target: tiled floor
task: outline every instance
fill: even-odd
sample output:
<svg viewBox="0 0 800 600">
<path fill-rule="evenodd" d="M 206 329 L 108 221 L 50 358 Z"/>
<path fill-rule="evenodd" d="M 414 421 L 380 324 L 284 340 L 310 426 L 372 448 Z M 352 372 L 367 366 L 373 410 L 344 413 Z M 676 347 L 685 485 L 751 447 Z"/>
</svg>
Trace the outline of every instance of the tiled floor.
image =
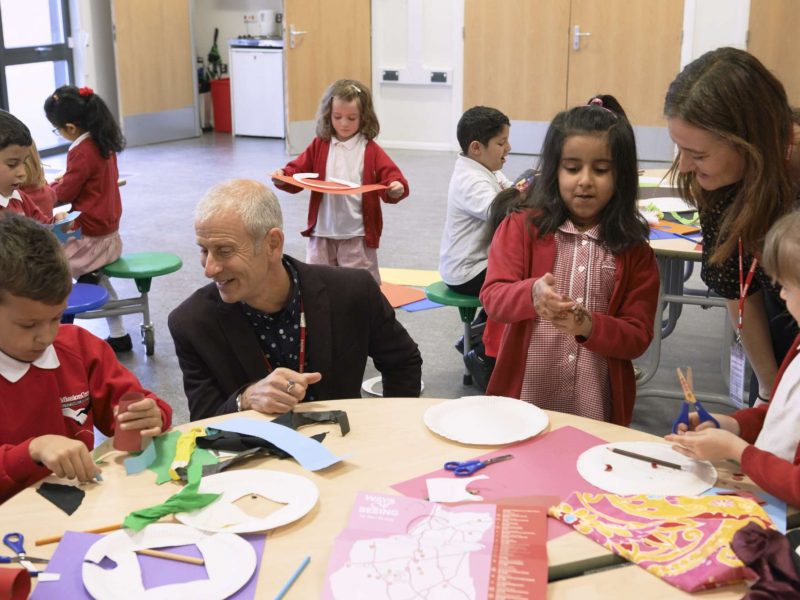
<svg viewBox="0 0 800 600">
<path fill-rule="evenodd" d="M 156 329 L 156 354 L 148 358 L 139 344 L 139 315 L 124 317 L 135 342 L 135 352 L 121 355 L 122 361 L 140 377 L 142 381 L 174 406 L 178 424 L 189 418 L 178 365 L 166 323 L 168 312 L 205 281 L 199 262 L 193 234 L 193 213 L 196 203 L 211 185 L 227 178 L 253 178 L 268 182 L 267 173 L 287 162 L 282 140 L 231 137 L 225 134 L 208 133 L 196 139 L 128 149 L 119 156 L 120 170 L 127 183 L 122 189 L 124 211 L 121 230 L 126 252 L 161 250 L 177 253 L 185 262 L 181 271 L 154 280 L 151 295 L 151 310 Z M 455 157 L 454 153 L 390 150 L 390 154 L 410 181 L 411 196 L 397 205 L 384 205 L 384 231 L 378 258 L 383 267 L 437 269 L 439 244 L 445 213 L 447 187 Z M 696 389 L 724 394 L 719 362 L 723 314 L 719 308 L 707 311 L 687 306 L 674 333 L 664 342 L 659 373 L 639 394 L 633 426 L 655 433 L 666 433 L 680 405 L 677 400 L 645 397 L 647 387 L 666 387 L 679 391 L 673 368 L 682 365 L 694 365 Z M 477 393 L 474 388 L 462 386 L 463 365 L 453 346 L 462 328 L 455 309 L 443 308 L 412 313 L 399 310 L 399 318 L 419 345 L 424 359 L 423 374 L 426 396 L 448 398 Z M 298 233 L 304 227 L 308 202 L 307 193 L 292 195 L 279 192 L 285 223 L 287 253 L 303 260 L 306 242 Z M 511 178 L 533 164 L 534 156 L 512 155 L 504 170 Z M 78 321 L 102 336 L 107 335 L 104 321 Z M 114 280 L 122 296 L 135 291 L 130 281 Z M 370 365 L 366 377 L 376 374 Z M 692 281 L 700 285 L 696 274 Z"/>
</svg>

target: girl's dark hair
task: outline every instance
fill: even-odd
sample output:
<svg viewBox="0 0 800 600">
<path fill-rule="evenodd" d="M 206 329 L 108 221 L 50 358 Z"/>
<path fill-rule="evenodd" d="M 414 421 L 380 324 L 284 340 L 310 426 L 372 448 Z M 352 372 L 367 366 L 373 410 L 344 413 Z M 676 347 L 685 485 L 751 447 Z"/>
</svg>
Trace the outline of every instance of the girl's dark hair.
<svg viewBox="0 0 800 600">
<path fill-rule="evenodd" d="M 559 113 L 550 124 L 542 147 L 539 165 L 539 173 L 533 191 L 531 220 L 536 227 L 540 236 L 553 233 L 571 216 L 560 195 L 558 177 L 563 146 L 568 137 L 579 135 L 606 135 L 611 154 L 611 159 L 614 181 L 614 193 L 600 216 L 601 231 L 600 238 L 612 253 L 618 254 L 636 244 L 646 242 L 649 236 L 649 227 L 637 208 L 638 182 L 638 171 L 635 138 L 632 128 L 626 117 L 602 106 L 590 104 L 576 107 Z"/>
<path fill-rule="evenodd" d="M 607 94 L 597 94 L 589 99 L 586 104 L 589 105 L 596 105 L 604 107 L 620 115 L 627 117 L 627 116 L 623 108 L 617 99 L 613 95 Z"/>
<path fill-rule="evenodd" d="M 125 140 L 119 126 L 104 101 L 88 87 L 78 88 L 74 86 L 61 86 L 45 100 L 44 109 L 47 118 L 54 126 L 62 128 L 71 123 L 80 129 L 89 132 L 103 158 L 108 158 L 112 152 L 121 152 L 125 146 Z"/>
<path fill-rule="evenodd" d="M 486 227 L 485 242 L 487 246 L 491 243 L 494 234 L 507 215 L 521 211 L 532 206 L 533 186 L 538 173 L 532 169 L 528 169 L 517 178 L 513 185 L 503 190 L 496 195 L 490 207 Z"/>
<path fill-rule="evenodd" d="M 333 97 L 338 98 L 346 102 L 357 101 L 360 111 L 360 127 L 359 131 L 367 140 L 371 140 L 378 136 L 380 128 L 377 116 L 375 112 L 370 90 L 363 84 L 355 80 L 342 79 L 336 81 L 329 86 L 324 93 L 317 112 L 316 133 L 317 137 L 327 141 L 331 140 L 335 133 L 331 120 Z"/>
<path fill-rule="evenodd" d="M 745 51 L 733 48 L 718 48 L 703 55 L 687 65 L 669 86 L 665 100 L 664 113 L 667 118 L 679 118 L 694 127 L 707 131 L 728 143 L 743 156 L 745 165 L 742 180 L 709 192 L 698 186 L 694 172 L 678 173 L 678 155 L 669 172 L 676 181 L 683 197 L 703 210 L 716 205 L 730 194 L 733 200 L 721 223 L 717 246 L 711 250 L 710 263 L 720 263 L 735 253 L 739 237 L 748 253 L 760 252 L 767 230 L 780 216 L 792 210 L 795 202 L 793 183 L 786 164 L 786 154 L 791 142 L 793 123 L 798 120 L 789 104 L 783 85 L 759 60 Z"/>
</svg>

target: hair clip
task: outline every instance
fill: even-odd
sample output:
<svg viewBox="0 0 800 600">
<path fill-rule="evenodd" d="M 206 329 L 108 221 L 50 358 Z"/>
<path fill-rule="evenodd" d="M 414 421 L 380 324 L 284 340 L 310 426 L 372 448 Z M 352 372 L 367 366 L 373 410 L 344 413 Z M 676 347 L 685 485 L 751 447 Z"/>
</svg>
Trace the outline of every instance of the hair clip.
<svg viewBox="0 0 800 600">
<path fill-rule="evenodd" d="M 515 187 L 521 195 L 525 195 L 530 184 L 533 178 L 525 178 L 516 183 Z"/>
<path fill-rule="evenodd" d="M 615 118 L 618 117 L 617 113 L 606 107 L 604 105 L 602 98 L 598 97 L 594 97 L 588 102 L 586 106 L 596 106 L 604 110 L 614 116 Z"/>
<path fill-rule="evenodd" d="M 83 87 L 79 88 L 79 95 L 85 97 L 91 96 L 94 92 L 93 92 L 92 88 L 88 87 Z"/>
<path fill-rule="evenodd" d="M 358 94 L 362 93 L 361 91 L 356 85 L 352 84 L 351 85 L 351 86 L 355 91 Z"/>
</svg>

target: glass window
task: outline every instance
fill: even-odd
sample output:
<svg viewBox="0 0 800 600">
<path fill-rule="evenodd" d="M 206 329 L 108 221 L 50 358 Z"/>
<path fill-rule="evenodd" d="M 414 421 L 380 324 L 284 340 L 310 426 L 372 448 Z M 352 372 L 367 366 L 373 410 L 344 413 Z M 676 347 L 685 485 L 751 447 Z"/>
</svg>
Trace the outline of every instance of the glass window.
<svg viewBox="0 0 800 600">
<path fill-rule="evenodd" d="M 60 0 L 0 0 L 0 13 L 2 17 L 2 27 L 5 49 L 48 45 L 64 43 L 63 22 Z"/>
<path fill-rule="evenodd" d="M 39 149 L 43 150 L 64 144 L 64 141 L 52 133 L 53 126 L 47 121 L 43 107 L 46 98 L 59 86 L 69 83 L 69 66 L 67 61 L 51 61 L 6 66 L 5 71 L 9 107 L 9 111 L 21 120 L 28 126 Z"/>
</svg>

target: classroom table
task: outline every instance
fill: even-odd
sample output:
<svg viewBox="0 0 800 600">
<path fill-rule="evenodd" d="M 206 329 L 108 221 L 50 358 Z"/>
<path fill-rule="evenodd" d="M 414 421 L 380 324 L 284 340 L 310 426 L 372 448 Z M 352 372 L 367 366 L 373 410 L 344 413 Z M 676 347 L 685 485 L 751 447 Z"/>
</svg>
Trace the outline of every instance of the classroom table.
<svg viewBox="0 0 800 600">
<path fill-rule="evenodd" d="M 300 520 L 272 531 L 268 535 L 260 571 L 257 597 L 272 598 L 307 554 L 311 556 L 311 562 L 292 588 L 289 598 L 319 598 L 323 586 L 332 542 L 346 525 L 356 492 L 364 491 L 394 494 L 391 485 L 440 468 L 445 461 L 468 459 L 498 448 L 494 446 L 469 446 L 447 440 L 429 431 L 422 421 L 425 409 L 443 400 L 427 398 L 366 398 L 300 404 L 296 410 L 346 410 L 352 430 L 347 436 L 341 437 L 338 425 L 312 425 L 301 430 L 306 435 L 327 431 L 324 445 L 337 455 L 351 455 L 346 460 L 321 471 L 309 473 L 293 460 L 254 459 L 237 468 L 264 468 L 304 475 L 320 488 L 320 501 L 312 511 Z M 68 516 L 29 487 L 0 506 L 0 521 L 3 531 L 20 531 L 26 538 L 30 555 L 50 557 L 57 544 L 34 547 L 34 540 L 61 534 L 66 530 L 87 530 L 121 522 L 128 512 L 162 502 L 180 488 L 173 484 L 155 485 L 153 472 L 148 471 L 125 477 L 121 453 L 114 453 L 103 468 L 103 483 L 85 485 L 86 497 L 76 512 Z M 586 570 L 624 563 L 622 559 L 577 532 L 571 532 L 547 543 L 549 576 L 552 580 L 582 575 Z M 609 441 L 662 441 L 659 437 L 611 424 L 549 411 L 550 429 L 571 425 Z M 718 465 L 720 486 L 732 481 L 732 469 Z M 671 586 L 642 571 L 643 586 Z M 237 415 L 227 415 L 180 426 L 176 429 L 208 424 Z M 240 415 L 257 418 L 267 418 L 249 410 Z M 552 583 L 554 590 L 565 589 L 568 585 Z M 250 506 L 249 510 L 259 510 L 259 506 Z M 636 567 L 629 572 L 642 570 Z"/>
</svg>

